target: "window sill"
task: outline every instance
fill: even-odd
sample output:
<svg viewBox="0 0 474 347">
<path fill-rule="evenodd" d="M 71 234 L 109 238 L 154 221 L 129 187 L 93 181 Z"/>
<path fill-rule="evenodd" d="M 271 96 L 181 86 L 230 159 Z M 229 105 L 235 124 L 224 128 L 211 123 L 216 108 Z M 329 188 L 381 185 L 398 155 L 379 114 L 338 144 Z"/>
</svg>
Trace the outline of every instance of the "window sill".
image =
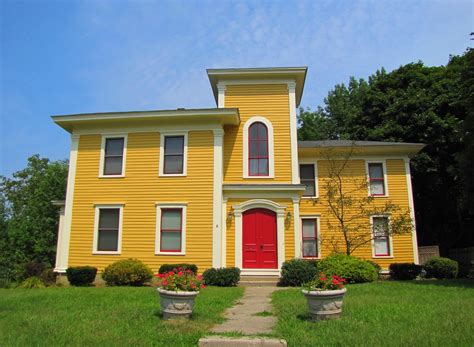
<svg viewBox="0 0 474 347">
<path fill-rule="evenodd" d="M 306 260 L 319 260 L 323 259 L 319 256 L 317 257 L 301 257 L 301 259 Z"/>
<path fill-rule="evenodd" d="M 274 179 L 274 176 L 247 176 L 249 175 L 242 177 L 245 179 Z"/>
<path fill-rule="evenodd" d="M 374 259 L 392 259 L 395 257 L 393 256 L 386 256 L 380 255 L 382 256 L 374 255 L 371 257 Z"/>
<path fill-rule="evenodd" d="M 100 175 L 97 177 L 102 178 L 125 178 L 125 175 Z"/>
<path fill-rule="evenodd" d="M 185 252 L 155 252 L 155 256 L 161 255 L 174 256 L 181 256 L 185 255 Z"/>
<path fill-rule="evenodd" d="M 159 177 L 185 177 L 188 175 L 184 174 L 159 174 Z"/>
<path fill-rule="evenodd" d="M 317 199 L 320 197 L 318 196 L 302 196 L 301 199 L 311 200 L 313 199 Z"/>
<path fill-rule="evenodd" d="M 94 255 L 119 255 L 122 253 L 118 251 L 95 251 L 91 253 Z"/>
</svg>

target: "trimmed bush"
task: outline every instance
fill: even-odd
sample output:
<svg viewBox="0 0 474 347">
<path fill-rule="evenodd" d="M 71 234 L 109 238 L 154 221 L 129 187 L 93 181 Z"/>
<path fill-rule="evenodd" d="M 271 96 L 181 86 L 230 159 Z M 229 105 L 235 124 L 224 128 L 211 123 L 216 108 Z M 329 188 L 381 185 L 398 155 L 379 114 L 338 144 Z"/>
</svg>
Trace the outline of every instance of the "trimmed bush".
<svg viewBox="0 0 474 347">
<path fill-rule="evenodd" d="M 43 288 L 46 286 L 45 285 L 42 280 L 38 277 L 32 276 L 34 277 L 30 277 L 25 280 L 20 284 L 19 288 L 26 289 L 32 289 Z"/>
<path fill-rule="evenodd" d="M 439 279 L 448 278 L 456 278 L 458 271 L 459 267 L 457 262 L 451 259 L 442 257 L 433 257 L 426 262 L 423 267 L 426 272 L 426 278 L 435 278 Z"/>
<path fill-rule="evenodd" d="M 74 286 L 86 286 L 90 285 L 94 282 L 96 275 L 97 271 L 97 267 L 85 266 L 79 266 L 77 267 L 69 267 L 66 271 L 67 278 L 70 284 Z"/>
<path fill-rule="evenodd" d="M 194 264 L 184 263 L 180 263 L 182 264 L 165 264 L 161 265 L 158 272 L 161 274 L 172 271 L 177 272 L 178 270 L 176 269 L 180 268 L 184 271 L 189 269 L 190 270 L 196 275 L 198 274 L 198 267 Z"/>
<path fill-rule="evenodd" d="M 343 254 L 333 254 L 320 261 L 318 264 L 318 270 L 328 276 L 336 275 L 345 279 L 349 283 L 361 283 L 374 281 L 378 278 L 378 274 L 374 266 L 366 260 L 360 259 L 354 256 Z"/>
<path fill-rule="evenodd" d="M 138 259 L 123 259 L 125 260 L 120 260 L 111 264 L 105 268 L 102 274 L 102 278 L 106 281 L 107 285 L 112 286 L 141 286 L 152 279 L 153 273 L 150 268 Z"/>
<path fill-rule="evenodd" d="M 313 260 L 296 259 L 292 259 L 283 263 L 281 270 L 281 277 L 279 285 L 288 286 L 300 286 L 305 283 L 311 281 L 318 273 L 318 262 Z"/>
<path fill-rule="evenodd" d="M 231 267 L 227 268 L 211 268 L 204 271 L 203 276 L 204 281 L 206 285 L 225 287 L 229 287 L 236 286 L 240 280 L 240 269 L 235 267 Z"/>
<path fill-rule="evenodd" d="M 414 280 L 420 275 L 422 270 L 422 266 L 411 263 L 392 263 L 389 267 L 390 275 L 392 279 L 397 280 Z"/>
</svg>

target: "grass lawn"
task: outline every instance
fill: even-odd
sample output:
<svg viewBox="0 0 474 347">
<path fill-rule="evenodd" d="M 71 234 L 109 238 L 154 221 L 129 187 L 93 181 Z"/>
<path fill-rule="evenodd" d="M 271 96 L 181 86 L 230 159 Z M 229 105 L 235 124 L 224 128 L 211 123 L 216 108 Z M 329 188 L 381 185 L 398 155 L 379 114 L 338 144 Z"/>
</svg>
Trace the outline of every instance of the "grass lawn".
<svg viewBox="0 0 474 347">
<path fill-rule="evenodd" d="M 201 291 L 196 301 L 194 315 L 191 322 L 174 322 L 161 320 L 158 296 L 155 289 L 150 287 L 131 287 L 72 288 L 20 289 L 0 289 L 0 346 L 21 346 L 96 345 L 147 345 L 170 346 L 196 346 L 198 341 L 213 324 L 222 321 L 221 315 L 225 309 L 233 304 L 243 293 L 243 288 L 224 288 L 208 287 Z"/>
<path fill-rule="evenodd" d="M 273 294 L 274 311 L 278 317 L 278 323 L 275 329 L 276 335 L 287 340 L 289 346 L 457 346 L 474 346 L 474 281 L 452 280 L 413 281 L 406 282 L 384 281 L 368 284 L 349 285 L 344 301 L 343 314 L 341 320 L 310 323 L 307 313 L 306 300 L 299 289 L 289 289 L 278 291 Z"/>
</svg>

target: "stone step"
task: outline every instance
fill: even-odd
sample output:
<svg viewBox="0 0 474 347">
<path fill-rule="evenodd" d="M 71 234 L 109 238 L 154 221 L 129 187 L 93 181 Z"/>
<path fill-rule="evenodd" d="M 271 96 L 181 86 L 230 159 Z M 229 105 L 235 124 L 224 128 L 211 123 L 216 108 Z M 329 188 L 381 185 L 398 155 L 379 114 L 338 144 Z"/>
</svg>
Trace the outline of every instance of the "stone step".
<svg viewBox="0 0 474 347">
<path fill-rule="evenodd" d="M 269 286 L 273 287 L 276 286 L 279 281 L 279 277 L 275 276 L 241 276 L 240 283 L 239 281 L 239 286 Z"/>
<path fill-rule="evenodd" d="M 208 336 L 200 339 L 199 344 L 200 347 L 214 347 L 225 346 L 229 347 L 254 346 L 282 347 L 286 347 L 287 343 L 284 339 L 276 339 L 259 337 L 255 338 L 249 337 L 240 337 L 236 338 L 232 337 L 212 336 Z"/>
</svg>

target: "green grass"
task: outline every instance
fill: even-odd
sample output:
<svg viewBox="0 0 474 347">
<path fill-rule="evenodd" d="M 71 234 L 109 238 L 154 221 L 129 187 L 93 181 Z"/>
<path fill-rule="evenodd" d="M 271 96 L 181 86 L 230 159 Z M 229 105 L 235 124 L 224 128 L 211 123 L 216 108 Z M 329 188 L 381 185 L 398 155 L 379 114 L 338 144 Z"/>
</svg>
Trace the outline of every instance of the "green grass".
<svg viewBox="0 0 474 347">
<path fill-rule="evenodd" d="M 406 282 L 384 281 L 367 284 L 350 285 L 344 299 L 343 313 L 341 320 L 310 323 L 307 311 L 306 300 L 298 288 L 277 291 L 273 294 L 274 314 L 278 316 L 278 323 L 274 330 L 276 335 L 287 340 L 289 346 L 457 346 L 474 346 L 474 281 L 451 280 L 441 281 L 412 281 Z"/>
<path fill-rule="evenodd" d="M 158 296 L 155 289 L 150 287 L 135 288 L 131 287 L 77 288 L 69 288 L 21 289 L 0 289 L 0 346 L 56 346 L 61 345 L 84 346 L 100 345 L 111 346 L 139 345 L 172 346 L 194 346 L 212 325 L 223 320 L 222 314 L 226 307 L 230 307 L 243 293 L 243 288 L 225 288 L 207 287 L 197 296 L 193 317 L 190 322 L 182 321 L 162 321 Z"/>
</svg>

